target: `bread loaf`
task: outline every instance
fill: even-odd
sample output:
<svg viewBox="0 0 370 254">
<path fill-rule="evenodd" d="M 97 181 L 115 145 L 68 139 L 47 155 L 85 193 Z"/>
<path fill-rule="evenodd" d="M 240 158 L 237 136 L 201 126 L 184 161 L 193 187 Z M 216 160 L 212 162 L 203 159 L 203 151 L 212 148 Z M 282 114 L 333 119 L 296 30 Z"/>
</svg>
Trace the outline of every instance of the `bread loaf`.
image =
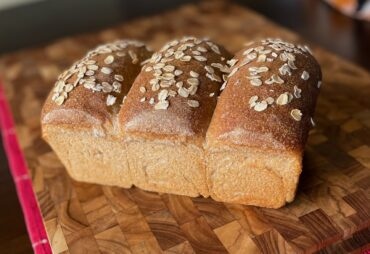
<svg viewBox="0 0 370 254">
<path fill-rule="evenodd" d="M 129 163 L 133 184 L 146 190 L 172 193 L 191 196 L 208 196 L 208 190 L 206 182 L 203 146 L 206 132 L 215 107 L 222 80 L 223 75 L 229 71 L 226 62 L 231 56 L 224 48 L 208 40 L 191 37 L 187 37 L 180 40 L 175 40 L 167 44 L 148 61 L 134 83 L 127 97 L 119 114 L 119 120 L 127 147 Z"/>
<path fill-rule="evenodd" d="M 309 130 L 313 123 L 312 119 L 321 81 L 321 71 L 318 64 L 307 47 L 294 45 L 277 39 L 268 39 L 258 42 L 254 42 L 238 53 L 231 61 L 233 65 L 224 90 L 219 98 L 206 138 L 207 180 L 210 194 L 215 200 L 267 207 L 277 208 L 293 200 L 302 166 L 302 157 Z"/>
<path fill-rule="evenodd" d="M 41 117 L 43 138 L 49 143 L 62 161 L 71 176 L 77 180 L 88 182 L 130 187 L 132 182 L 129 176 L 125 145 L 118 138 L 119 130 L 117 116 L 123 98 L 129 90 L 134 80 L 141 69 L 140 63 L 152 55 L 143 43 L 129 40 L 124 40 L 100 46 L 86 55 L 83 59 L 73 64 L 71 68 L 62 73 L 48 97 L 43 107 Z"/>
<path fill-rule="evenodd" d="M 206 39 L 186 37 L 168 43 L 150 57 L 151 53 L 142 43 L 135 41 L 120 41 L 98 47 L 60 76 L 44 105 L 41 118 L 43 136 L 52 147 L 62 161 L 73 178 L 80 181 L 125 187 L 135 185 L 146 190 L 179 194 L 190 196 L 210 196 L 218 201 L 277 208 L 293 200 L 302 168 L 302 157 L 309 130 L 313 123 L 312 118 L 321 82 L 321 70 L 308 47 L 288 43 L 278 39 L 267 39 L 249 44 L 232 58 L 224 48 Z"/>
</svg>

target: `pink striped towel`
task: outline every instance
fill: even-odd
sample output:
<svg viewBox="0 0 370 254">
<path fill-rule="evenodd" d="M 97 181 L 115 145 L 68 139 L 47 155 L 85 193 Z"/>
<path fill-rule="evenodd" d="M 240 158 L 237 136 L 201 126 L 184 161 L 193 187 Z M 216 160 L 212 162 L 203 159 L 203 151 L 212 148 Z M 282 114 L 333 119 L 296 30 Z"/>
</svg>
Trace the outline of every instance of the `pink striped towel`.
<svg viewBox="0 0 370 254">
<path fill-rule="evenodd" d="M 5 97 L 5 96 L 3 87 L 0 80 L 0 127 L 5 151 L 7 155 L 10 170 L 15 183 L 17 193 L 23 212 L 26 225 L 34 252 L 38 254 L 45 254 L 52 253 L 51 248 L 42 219 L 41 213 L 37 203 L 35 194 L 33 190 L 31 181 L 23 154 L 18 143 L 15 131 L 15 127 L 10 109 Z"/>
</svg>

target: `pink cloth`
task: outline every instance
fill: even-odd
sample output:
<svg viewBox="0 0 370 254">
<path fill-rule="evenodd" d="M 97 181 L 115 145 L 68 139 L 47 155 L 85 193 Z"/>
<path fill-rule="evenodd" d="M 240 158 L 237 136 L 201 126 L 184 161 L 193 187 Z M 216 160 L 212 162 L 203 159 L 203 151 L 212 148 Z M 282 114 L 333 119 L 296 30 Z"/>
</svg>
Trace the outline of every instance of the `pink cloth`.
<svg viewBox="0 0 370 254">
<path fill-rule="evenodd" d="M 41 213 L 37 203 L 35 194 L 33 190 L 31 181 L 23 154 L 18 143 L 15 131 L 15 127 L 10 109 L 5 97 L 3 87 L 0 80 L 0 128 L 1 130 L 4 148 L 8 159 L 10 171 L 13 177 L 15 184 L 17 193 L 23 212 L 25 222 L 32 245 L 34 252 L 38 254 L 45 254 L 52 253 L 51 248 L 42 219 Z"/>
</svg>

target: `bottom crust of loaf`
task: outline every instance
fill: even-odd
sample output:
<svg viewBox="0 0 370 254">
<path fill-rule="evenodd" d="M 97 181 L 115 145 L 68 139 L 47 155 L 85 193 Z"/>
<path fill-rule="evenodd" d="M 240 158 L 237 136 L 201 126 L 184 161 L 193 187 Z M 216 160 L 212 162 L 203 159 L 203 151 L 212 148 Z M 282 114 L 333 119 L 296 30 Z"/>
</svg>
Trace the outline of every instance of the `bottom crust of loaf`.
<svg viewBox="0 0 370 254">
<path fill-rule="evenodd" d="M 132 179 L 134 185 L 145 190 L 183 195 L 194 197 L 201 195 L 207 197 L 209 196 L 206 181 L 203 148 L 190 144 L 177 143 L 173 141 L 153 140 L 131 140 L 127 142 L 128 160 Z"/>
<path fill-rule="evenodd" d="M 294 198 L 301 170 L 302 160 L 302 155 L 299 153 L 283 152 L 279 153 L 265 152 L 254 149 L 236 149 L 227 147 L 207 151 L 207 182 L 211 197 L 218 201 L 274 208 L 282 207 L 287 202 L 291 202 Z"/>
<path fill-rule="evenodd" d="M 109 137 L 102 135 L 102 132 L 89 130 L 78 130 L 49 125 L 43 127 L 43 135 L 65 166 L 70 176 L 77 181 L 102 184 L 129 188 L 133 185 L 130 177 L 126 156 L 126 150 L 123 143 Z"/>
</svg>

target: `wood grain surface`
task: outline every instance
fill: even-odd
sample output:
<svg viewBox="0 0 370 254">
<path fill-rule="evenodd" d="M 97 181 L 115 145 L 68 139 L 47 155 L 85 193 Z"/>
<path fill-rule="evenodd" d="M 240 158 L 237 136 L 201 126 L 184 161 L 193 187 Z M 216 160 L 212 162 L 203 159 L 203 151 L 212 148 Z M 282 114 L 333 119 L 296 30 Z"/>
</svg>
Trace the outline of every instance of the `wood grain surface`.
<svg viewBox="0 0 370 254">
<path fill-rule="evenodd" d="M 26 158 L 45 224 L 54 253 L 305 253 L 319 251 L 323 253 L 338 253 L 361 252 L 370 246 L 370 73 L 311 44 L 315 54 L 323 68 L 324 82 L 318 104 L 316 116 L 317 127 L 311 132 L 305 153 L 303 174 L 300 180 L 297 197 L 294 202 L 278 210 L 215 202 L 210 199 L 188 197 L 143 191 L 137 188 L 125 189 L 76 182 L 69 177 L 56 155 L 40 137 L 40 112 L 42 104 L 59 73 L 97 44 L 121 38 L 135 38 L 144 40 L 156 50 L 169 39 L 185 35 L 208 36 L 234 53 L 247 41 L 268 36 L 278 37 L 297 42 L 303 40 L 294 34 L 273 24 L 262 17 L 240 6 L 220 1 L 183 6 L 179 9 L 156 16 L 139 19 L 101 32 L 64 39 L 43 47 L 20 51 L 0 58 L 1 75 L 17 126 L 17 134 Z"/>
</svg>

